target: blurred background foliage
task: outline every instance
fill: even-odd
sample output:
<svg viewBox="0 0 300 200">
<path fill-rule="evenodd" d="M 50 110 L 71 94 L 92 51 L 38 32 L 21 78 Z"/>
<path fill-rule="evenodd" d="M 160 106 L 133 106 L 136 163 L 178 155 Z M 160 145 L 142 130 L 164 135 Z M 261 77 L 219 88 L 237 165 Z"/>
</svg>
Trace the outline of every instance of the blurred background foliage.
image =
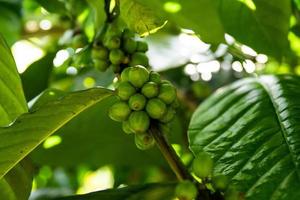
<svg viewBox="0 0 300 200">
<path fill-rule="evenodd" d="M 153 70 L 160 72 L 164 78 L 170 80 L 177 86 L 181 104 L 178 117 L 172 125 L 168 137 L 185 164 L 189 165 L 192 157 L 187 147 L 186 132 L 190 117 L 196 107 L 216 89 L 241 78 L 263 74 L 300 74 L 300 0 L 294 0 L 192 0 L 188 1 L 178 0 L 122 0 L 121 5 L 121 25 L 126 25 L 141 35 L 149 44 L 148 56 Z M 73 91 L 99 86 L 113 88 L 114 75 L 112 71 L 98 72 L 93 68 L 90 58 L 90 46 L 95 35 L 105 21 L 104 0 L 0 0 L 0 32 L 8 42 L 15 58 L 29 105 L 36 105 L 42 100 L 48 101 L 53 96 L 60 95 L 58 90 Z M 119 124 L 109 120 L 106 114 L 108 106 L 115 101 L 111 98 L 81 114 L 48 139 L 29 156 L 35 170 L 31 199 L 41 199 L 47 196 L 56 196 L 77 194 L 138 183 L 149 183 L 176 180 L 157 149 L 144 152 L 137 149 L 131 139 L 124 135 Z"/>
</svg>

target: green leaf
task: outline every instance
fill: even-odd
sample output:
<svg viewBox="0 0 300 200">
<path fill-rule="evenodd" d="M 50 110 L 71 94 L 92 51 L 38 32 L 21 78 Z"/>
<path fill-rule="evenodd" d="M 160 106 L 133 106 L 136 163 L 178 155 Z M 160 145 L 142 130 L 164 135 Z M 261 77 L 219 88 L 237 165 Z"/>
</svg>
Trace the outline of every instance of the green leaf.
<svg viewBox="0 0 300 200">
<path fill-rule="evenodd" d="M 286 199 L 295 200 L 300 198 L 300 191 L 296 188 L 300 188 L 300 128 L 299 124 L 300 104 L 300 77 L 287 75 L 285 76 L 264 76 L 257 78 L 250 78 L 239 81 L 226 87 L 220 89 L 197 109 L 192 118 L 189 128 L 189 135 L 190 147 L 195 155 L 202 151 L 206 151 L 214 158 L 215 164 L 215 173 L 222 173 L 228 176 L 231 180 L 231 184 L 236 184 L 239 190 L 245 194 L 246 199 L 266 199 L 279 200 Z"/>
<path fill-rule="evenodd" d="M 6 174 L 4 178 L 0 179 L 0 199 L 11 200 L 28 200 L 31 191 L 33 176 L 33 169 L 29 160 L 26 159 L 22 160 L 22 161 Z"/>
<path fill-rule="evenodd" d="M 0 98 L 0 126 L 4 126 L 10 124 L 16 118 L 21 114 L 27 111 L 27 106 L 22 87 L 20 78 L 13 58 L 9 48 L 2 37 L 0 35 Z"/>
<path fill-rule="evenodd" d="M 65 6 L 65 3 L 59 0 L 36 0 L 40 5 L 48 11 L 53 13 L 66 14 L 67 14 L 67 10 Z"/>
<path fill-rule="evenodd" d="M 46 56 L 35 62 L 28 67 L 25 72 L 21 74 L 21 78 L 24 90 L 24 91 L 27 101 L 29 101 L 36 96 L 46 89 L 49 85 L 50 76 L 53 68 L 53 60 L 55 56 L 55 53 L 48 53 Z"/>
<path fill-rule="evenodd" d="M 1 136 L 0 145 L 0 177 L 2 177 L 15 165 L 49 136 L 81 112 L 93 105 L 94 105 L 112 94 L 112 91 L 102 88 L 96 88 L 87 90 L 75 92 L 65 95 L 65 96 L 50 102 L 46 103 L 34 110 L 21 116 L 11 125 L 7 127 L 0 128 L 0 138 Z"/>
<path fill-rule="evenodd" d="M 175 184 L 165 184 L 159 183 L 161 184 L 148 184 L 144 185 L 132 186 L 127 187 L 118 189 L 113 189 L 96 192 L 83 195 L 79 195 L 75 196 L 59 198 L 55 199 L 56 200 L 95 200 L 101 199 L 102 200 L 142 200 L 140 199 L 147 200 L 170 200 L 174 199 L 174 188 Z"/>
<path fill-rule="evenodd" d="M 105 20 L 106 16 L 104 10 L 104 0 L 86 0 L 89 5 L 92 9 L 94 17 L 95 28 L 97 32 L 100 28 Z"/>
<path fill-rule="evenodd" d="M 16 4 L 16 2 L 7 3 L 5 2 L 0 3 L 0 25 L 1 23 L 0 30 L 0 34 L 4 36 L 9 45 L 12 45 L 19 37 L 19 36 L 21 29 L 21 25 L 20 8 L 20 4 Z"/>
<path fill-rule="evenodd" d="M 121 16 L 126 24 L 127 24 L 129 28 L 133 30 L 142 36 L 146 36 L 150 34 L 155 32 L 160 29 L 165 25 L 166 21 L 161 18 L 158 17 L 155 11 L 149 7 L 145 5 L 144 1 L 138 0 L 124 0 L 120 1 L 120 10 Z"/>
</svg>

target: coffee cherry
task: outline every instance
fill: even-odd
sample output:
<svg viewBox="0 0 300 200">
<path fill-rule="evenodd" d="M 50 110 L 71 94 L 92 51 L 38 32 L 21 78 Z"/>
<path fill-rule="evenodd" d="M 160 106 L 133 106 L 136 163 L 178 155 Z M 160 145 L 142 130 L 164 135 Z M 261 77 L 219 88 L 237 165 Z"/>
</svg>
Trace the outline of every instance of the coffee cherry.
<svg viewBox="0 0 300 200">
<path fill-rule="evenodd" d="M 109 61 L 110 59 L 111 63 L 115 64 L 119 65 L 118 64 L 122 63 L 123 60 L 125 56 L 124 55 L 123 51 L 122 51 L 119 49 L 113 49 L 112 51 L 111 49 L 109 56 Z"/>
<path fill-rule="evenodd" d="M 145 96 L 144 96 L 141 94 L 136 94 L 132 96 L 131 96 L 129 100 L 129 107 L 133 110 L 137 111 L 141 110 L 145 107 L 146 103 L 146 99 Z"/>
<path fill-rule="evenodd" d="M 139 65 L 148 66 L 149 64 L 148 58 L 145 54 L 140 52 L 137 52 L 133 54 L 131 58 L 131 60 L 129 64 L 130 66 L 134 66 Z"/>
<path fill-rule="evenodd" d="M 214 188 L 219 190 L 224 191 L 227 187 L 229 185 L 229 181 L 228 177 L 225 177 L 227 176 L 220 174 L 222 175 L 217 175 L 212 177 L 212 184 Z"/>
<path fill-rule="evenodd" d="M 159 73 L 152 71 L 151 70 L 149 79 L 151 82 L 155 82 L 156 84 L 160 84 L 161 82 L 161 78 Z"/>
<path fill-rule="evenodd" d="M 93 47 L 91 54 L 93 59 L 97 59 L 106 60 L 108 57 L 109 52 L 108 51 L 106 48 L 101 46 L 102 47 L 94 48 Z"/>
<path fill-rule="evenodd" d="M 170 122 L 174 119 L 176 112 L 173 108 L 169 107 L 166 112 L 160 120 L 161 122 L 166 123 Z"/>
<path fill-rule="evenodd" d="M 205 178 L 211 175 L 213 170 L 213 161 L 211 157 L 208 153 L 202 152 L 197 155 L 192 164 L 192 167 L 194 174 L 200 178 Z"/>
<path fill-rule="evenodd" d="M 117 102 L 111 106 L 109 110 L 109 114 L 110 118 L 116 121 L 121 122 L 126 120 L 130 114 L 131 111 L 127 103 L 123 102 Z"/>
<path fill-rule="evenodd" d="M 154 119 L 158 119 L 162 118 L 164 114 L 165 114 L 167 110 L 166 105 L 164 102 L 157 98 L 153 98 L 148 101 L 146 106 L 146 110 L 149 116 Z"/>
<path fill-rule="evenodd" d="M 122 36 L 124 38 L 131 38 L 135 37 L 135 33 L 132 31 L 128 29 L 124 29 Z"/>
<path fill-rule="evenodd" d="M 121 80 L 122 82 L 129 81 L 129 75 L 130 67 L 128 67 L 124 69 L 121 74 Z"/>
<path fill-rule="evenodd" d="M 122 128 L 124 132 L 128 134 L 132 134 L 133 132 L 133 131 L 130 126 L 129 121 L 124 121 L 122 124 Z"/>
<path fill-rule="evenodd" d="M 137 42 L 132 38 L 126 38 L 124 41 L 123 45 L 123 49 L 126 50 L 124 51 L 130 54 L 133 54 L 136 50 L 137 46 Z"/>
<path fill-rule="evenodd" d="M 147 82 L 147 84 L 146 82 L 142 88 L 141 93 L 148 98 L 152 98 L 157 96 L 159 92 L 159 90 L 158 85 L 154 82 Z"/>
<path fill-rule="evenodd" d="M 93 62 L 94 63 L 94 67 L 98 70 L 103 72 L 106 71 L 109 65 L 109 63 L 105 60 L 94 59 Z"/>
<path fill-rule="evenodd" d="M 166 83 L 162 83 L 160 87 L 160 94 L 159 92 L 158 98 L 165 102 L 166 104 L 170 104 L 176 99 L 177 95 L 176 90 L 173 85 Z"/>
<path fill-rule="evenodd" d="M 112 49 L 118 49 L 120 47 L 121 41 L 119 37 L 115 36 L 111 37 L 107 42 L 107 48 Z"/>
<path fill-rule="evenodd" d="M 119 73 L 121 69 L 120 66 L 120 65 L 111 64 L 109 67 L 113 70 L 114 73 Z"/>
<path fill-rule="evenodd" d="M 137 46 L 136 51 L 141 52 L 146 52 L 148 49 L 148 44 L 146 42 L 142 41 L 137 41 Z"/>
<path fill-rule="evenodd" d="M 180 182 L 176 187 L 175 189 L 175 193 L 176 197 L 177 197 L 181 200 L 194 200 L 196 197 L 198 193 L 198 191 L 195 185 L 190 181 L 185 180 L 185 181 Z"/>
<path fill-rule="evenodd" d="M 130 68 L 129 75 L 129 82 L 136 87 L 140 88 L 148 81 L 149 77 L 149 71 L 144 67 L 140 65 L 133 67 Z"/>
<path fill-rule="evenodd" d="M 142 133 L 146 132 L 149 128 L 150 124 L 150 120 L 146 112 L 142 111 L 135 111 L 131 113 L 129 117 L 129 122 L 130 126 L 134 133 Z"/>
<path fill-rule="evenodd" d="M 141 150 L 146 150 L 154 146 L 155 145 L 155 141 L 152 135 L 151 135 L 147 133 L 137 133 L 139 134 L 135 134 L 135 143 L 137 147 Z"/>
<path fill-rule="evenodd" d="M 117 94 L 120 98 L 120 99 L 125 101 L 126 100 L 127 100 L 133 95 L 136 93 L 136 89 L 128 82 L 121 82 L 118 86 L 117 90 Z"/>
</svg>

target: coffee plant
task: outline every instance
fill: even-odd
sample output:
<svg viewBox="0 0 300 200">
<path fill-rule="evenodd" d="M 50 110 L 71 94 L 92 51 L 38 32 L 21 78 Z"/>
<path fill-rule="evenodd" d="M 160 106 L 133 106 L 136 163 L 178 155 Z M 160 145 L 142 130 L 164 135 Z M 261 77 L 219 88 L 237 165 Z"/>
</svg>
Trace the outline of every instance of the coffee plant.
<svg viewBox="0 0 300 200">
<path fill-rule="evenodd" d="M 300 200 L 300 58 L 300 3 L 296 0 L 233 0 L 229 1 L 205 0 L 51 0 L 0 0 L 0 200 L 186 200 Z"/>
</svg>

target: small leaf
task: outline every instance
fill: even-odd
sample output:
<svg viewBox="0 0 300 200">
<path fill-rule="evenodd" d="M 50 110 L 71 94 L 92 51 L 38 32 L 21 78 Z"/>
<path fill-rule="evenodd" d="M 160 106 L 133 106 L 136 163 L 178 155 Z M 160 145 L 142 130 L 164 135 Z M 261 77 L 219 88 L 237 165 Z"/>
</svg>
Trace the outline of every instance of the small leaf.
<svg viewBox="0 0 300 200">
<path fill-rule="evenodd" d="M 123 0 L 119 2 L 121 3 L 120 8 L 121 16 L 130 29 L 134 30 L 136 32 L 142 36 L 146 36 L 152 33 L 154 33 L 158 30 L 162 28 L 166 23 L 166 21 L 161 19 L 157 17 L 156 12 L 149 7 L 148 7 L 140 0 Z"/>
<path fill-rule="evenodd" d="M 206 151 L 214 158 L 215 164 L 214 174 L 223 174 L 231 179 L 231 183 L 237 186 L 238 190 L 245 194 L 246 199 L 268 199 L 277 200 L 288 199 L 295 200 L 300 198 L 300 193 L 298 189 L 300 186 L 300 133 L 299 119 L 300 109 L 300 77 L 287 75 L 285 76 L 264 76 L 257 78 L 250 78 L 239 81 L 221 89 L 199 106 L 192 118 L 188 132 L 191 149 L 196 156 L 201 151 Z"/>
<path fill-rule="evenodd" d="M 67 12 L 67 10 L 65 6 L 65 3 L 59 0 L 36 0 L 40 5 L 48 11 L 53 13 L 66 14 Z"/>
<path fill-rule="evenodd" d="M 0 179 L 4 175 L 22 159 L 50 135 L 61 127 L 81 112 L 104 99 L 107 97 L 112 95 L 112 91 L 102 88 L 95 88 L 92 89 L 70 93 L 54 101 L 46 103 L 34 110 L 21 116 L 11 125 L 7 127 L 0 128 L 0 170 Z"/>
</svg>

